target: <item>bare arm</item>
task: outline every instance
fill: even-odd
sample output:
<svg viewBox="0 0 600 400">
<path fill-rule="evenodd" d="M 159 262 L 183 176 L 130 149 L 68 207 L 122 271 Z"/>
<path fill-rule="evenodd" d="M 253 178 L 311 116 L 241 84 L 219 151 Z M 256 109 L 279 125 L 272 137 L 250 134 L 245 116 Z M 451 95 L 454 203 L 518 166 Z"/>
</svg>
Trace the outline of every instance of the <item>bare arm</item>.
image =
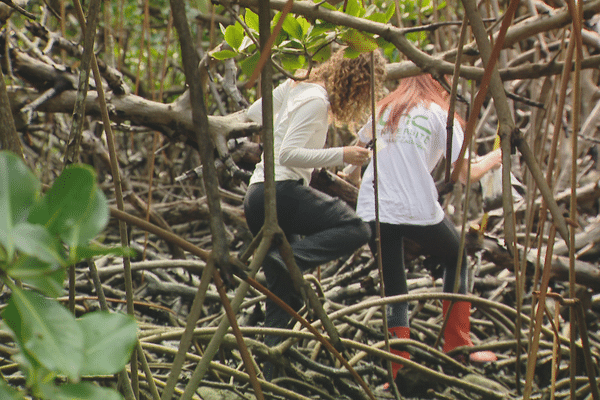
<svg viewBox="0 0 600 400">
<path fill-rule="evenodd" d="M 470 183 L 478 182 L 484 174 L 493 169 L 499 168 L 502 164 L 502 154 L 501 149 L 497 149 L 490 152 L 475 162 L 471 163 Z M 463 161 L 459 176 L 460 183 L 467 184 L 467 175 L 469 164 Z"/>
</svg>

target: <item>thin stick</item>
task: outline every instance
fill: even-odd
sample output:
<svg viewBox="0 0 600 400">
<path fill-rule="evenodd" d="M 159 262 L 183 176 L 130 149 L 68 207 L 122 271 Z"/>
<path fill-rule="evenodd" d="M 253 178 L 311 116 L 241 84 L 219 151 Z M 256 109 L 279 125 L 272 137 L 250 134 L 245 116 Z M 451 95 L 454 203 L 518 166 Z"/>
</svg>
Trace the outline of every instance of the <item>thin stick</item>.
<svg viewBox="0 0 600 400">
<path fill-rule="evenodd" d="M 556 228 L 553 224 L 550 228 L 548 240 L 548 245 L 545 263 L 542 274 L 542 279 L 540 286 L 538 300 L 538 309 L 535 318 L 534 331 L 529 350 L 529 356 L 527 360 L 526 378 L 525 387 L 523 393 L 523 399 L 528 400 L 531 395 L 539 345 L 539 341 L 542 323 L 546 306 L 546 294 L 550 277 L 552 252 L 555 241 Z"/>
<path fill-rule="evenodd" d="M 117 206 L 120 210 L 124 210 L 124 206 L 122 188 L 122 184 L 117 159 L 115 142 L 112 130 L 104 93 L 102 78 L 95 55 L 92 51 L 91 58 L 91 66 L 95 79 L 102 118 L 104 125 L 105 133 L 109 150 L 111 165 L 111 173 L 113 177 Z M 124 271 L 124 277 L 126 290 L 127 306 L 127 314 L 134 315 L 133 296 L 133 289 L 130 260 L 129 257 L 123 257 Z M 121 371 L 121 376 L 125 385 L 127 390 L 126 395 L 132 394 L 137 397 L 137 352 L 134 348 L 131 359 L 131 370 L 132 382 L 127 376 L 125 370 Z M 121 245 L 128 246 L 128 238 L 126 225 L 123 221 L 119 221 L 119 229 Z M 85 30 L 86 24 L 85 17 L 79 0 L 74 0 L 74 3 L 79 21 Z"/>
<path fill-rule="evenodd" d="M 374 54 L 371 52 L 370 62 L 371 74 L 370 86 L 371 90 L 371 119 L 372 137 L 373 145 L 372 149 L 373 153 L 373 168 L 374 174 L 373 183 L 374 195 L 375 217 L 375 229 L 376 259 L 380 284 L 380 297 L 385 298 L 385 287 L 383 277 L 383 273 L 381 249 L 381 236 L 380 225 L 378 185 L 377 143 L 375 98 L 374 71 Z M 385 342 L 385 348 L 390 353 L 390 349 L 387 314 L 386 307 L 384 304 L 381 308 L 383 324 L 383 330 Z M 400 400 L 400 395 L 393 376 L 392 365 L 391 361 L 387 360 L 388 379 L 393 390 L 395 398 Z M 404 246 L 401 242 L 399 246 Z"/>
<path fill-rule="evenodd" d="M 257 399 L 260 400 L 264 400 L 264 397 L 260 383 L 258 381 L 256 372 L 252 358 L 244 341 L 243 336 L 238 326 L 235 313 L 227 296 L 223 282 L 218 272 L 215 268 L 213 271 L 213 277 L 220 297 L 227 316 L 231 325 L 240 353 L 248 374 Z"/>
<path fill-rule="evenodd" d="M 454 74 L 452 80 L 452 84 L 450 96 L 450 102 L 448 112 L 447 124 L 446 128 L 447 132 L 446 155 L 446 159 L 445 182 L 450 183 L 452 150 L 452 137 L 456 99 L 458 81 L 460 77 L 460 72 L 464 43 L 466 35 L 468 23 L 467 17 L 465 16 L 462 23 L 457 50 Z"/>
<path fill-rule="evenodd" d="M 575 44 L 575 66 L 573 74 L 572 113 L 572 128 L 571 143 L 572 147 L 571 166 L 571 186 L 570 217 L 572 221 L 577 221 L 577 189 L 578 137 L 580 118 L 581 94 L 580 80 L 581 72 L 582 50 L 582 22 L 581 5 L 577 6 L 573 0 L 566 1 L 572 18 L 572 34 L 576 40 L 571 39 Z M 570 226 L 570 240 L 573 245 L 569 247 L 569 298 L 576 298 L 575 267 L 575 238 L 576 226 Z M 575 355 L 576 345 L 575 339 L 577 314 L 571 309 L 570 316 L 570 320 L 572 332 L 571 339 L 571 354 Z M 574 367 L 570 368 L 571 380 L 571 388 L 572 398 L 574 398 L 576 392 L 575 381 L 576 372 Z M 584 332 L 581 332 L 582 336 L 587 334 L 587 328 L 584 321 L 580 320 L 580 326 Z M 594 390 L 592 392 L 595 400 L 598 400 L 598 389 L 594 381 Z M 571 364 L 573 367 L 576 363 L 576 359 L 572 359 Z"/>
<path fill-rule="evenodd" d="M 272 46 L 281 29 L 284 22 L 285 18 L 292 8 L 293 0 L 288 0 L 281 12 L 281 16 L 268 39 L 266 44 L 262 48 L 260 57 L 256 67 L 252 75 L 246 84 L 246 88 L 252 87 L 262 70 L 267 60 L 270 56 Z"/>
<path fill-rule="evenodd" d="M 179 376 L 186 358 L 187 351 L 191 345 L 194 331 L 197 322 L 201 314 L 208 287 L 210 283 L 214 268 L 214 262 L 209 261 L 203 271 L 198 289 L 196 292 L 191 308 L 186 320 L 186 326 L 183 334 L 180 340 L 178 351 L 173 360 L 167 380 L 161 398 L 163 400 L 170 400 L 173 396 Z"/>
</svg>

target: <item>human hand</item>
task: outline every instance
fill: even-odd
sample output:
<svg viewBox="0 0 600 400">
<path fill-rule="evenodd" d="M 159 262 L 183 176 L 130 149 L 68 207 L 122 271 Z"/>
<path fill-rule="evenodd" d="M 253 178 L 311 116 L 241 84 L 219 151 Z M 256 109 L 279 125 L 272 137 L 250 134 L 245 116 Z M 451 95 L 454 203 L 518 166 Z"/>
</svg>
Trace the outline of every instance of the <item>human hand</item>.
<svg viewBox="0 0 600 400">
<path fill-rule="evenodd" d="M 497 169 L 502 166 L 502 149 L 499 148 L 491 151 L 484 156 L 477 162 L 481 164 L 482 171 L 487 171 Z"/>
<path fill-rule="evenodd" d="M 502 164 L 502 152 L 500 148 L 499 148 L 492 151 L 485 156 L 486 160 L 486 164 L 487 162 L 489 166 L 489 169 L 499 169 Z"/>
<path fill-rule="evenodd" d="M 343 149 L 343 160 L 345 163 L 360 166 L 364 164 L 370 159 L 371 155 L 371 151 L 363 147 L 357 146 L 344 146 Z"/>
</svg>

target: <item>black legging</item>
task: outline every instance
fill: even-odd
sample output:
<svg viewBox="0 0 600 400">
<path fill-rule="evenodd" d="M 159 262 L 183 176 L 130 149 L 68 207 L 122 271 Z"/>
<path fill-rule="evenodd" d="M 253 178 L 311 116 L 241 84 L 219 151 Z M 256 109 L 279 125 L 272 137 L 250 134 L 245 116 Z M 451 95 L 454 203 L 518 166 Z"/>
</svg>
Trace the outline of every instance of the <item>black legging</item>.
<svg viewBox="0 0 600 400">
<path fill-rule="evenodd" d="M 369 224 L 364 223 L 346 203 L 309 187 L 302 185 L 301 181 L 288 180 L 276 182 L 276 198 L 278 223 L 290 242 L 296 263 L 301 270 L 305 271 L 351 253 L 367 242 L 370 236 Z M 269 289 L 289 305 L 296 309 L 300 308 L 299 295 L 294 289 L 288 272 L 276 248 L 272 248 L 264 261 L 263 268 Z M 244 202 L 246 220 L 253 235 L 258 233 L 264 222 L 264 183 L 254 183 L 248 188 Z M 291 318 L 288 314 L 271 301 L 267 299 L 265 325 L 269 327 L 285 327 Z M 266 344 L 273 345 L 280 340 L 275 337 L 266 337 Z"/>
<path fill-rule="evenodd" d="M 393 296 L 408 293 L 406 274 L 404 262 L 404 253 L 403 238 L 407 237 L 419 244 L 423 254 L 433 256 L 439 261 L 444 269 L 443 288 L 444 292 L 453 292 L 455 279 L 460 240 L 458 232 L 449 219 L 445 217 L 440 223 L 433 225 L 417 225 L 380 223 L 380 228 L 383 278 L 386 296 Z M 408 302 L 392 304 L 388 311 L 388 326 L 392 327 L 399 326 L 408 326 Z M 466 294 L 466 259 L 463 255 L 460 277 L 459 293 Z M 369 243 L 372 253 L 376 254 L 375 234 L 373 234 Z M 372 232 L 375 232 L 375 221 L 370 222 Z"/>
</svg>

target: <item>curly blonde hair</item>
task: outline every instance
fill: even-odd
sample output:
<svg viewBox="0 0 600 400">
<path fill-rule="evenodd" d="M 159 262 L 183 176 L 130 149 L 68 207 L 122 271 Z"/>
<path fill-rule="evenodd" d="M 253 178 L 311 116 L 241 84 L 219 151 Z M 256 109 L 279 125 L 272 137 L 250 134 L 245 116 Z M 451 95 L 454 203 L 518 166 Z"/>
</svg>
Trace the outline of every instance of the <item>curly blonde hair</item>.
<svg viewBox="0 0 600 400">
<path fill-rule="evenodd" d="M 346 124 L 351 125 L 361 122 L 370 111 L 371 97 L 371 72 L 370 61 L 371 53 L 362 53 L 354 58 L 345 57 L 344 53 L 345 49 L 341 49 L 334 53 L 327 62 L 312 70 L 308 82 L 323 82 L 328 93 L 331 110 L 335 122 L 339 124 Z M 377 50 L 373 52 L 374 81 L 376 100 L 381 97 L 383 90 L 383 83 L 385 76 L 385 60 Z"/>
</svg>

